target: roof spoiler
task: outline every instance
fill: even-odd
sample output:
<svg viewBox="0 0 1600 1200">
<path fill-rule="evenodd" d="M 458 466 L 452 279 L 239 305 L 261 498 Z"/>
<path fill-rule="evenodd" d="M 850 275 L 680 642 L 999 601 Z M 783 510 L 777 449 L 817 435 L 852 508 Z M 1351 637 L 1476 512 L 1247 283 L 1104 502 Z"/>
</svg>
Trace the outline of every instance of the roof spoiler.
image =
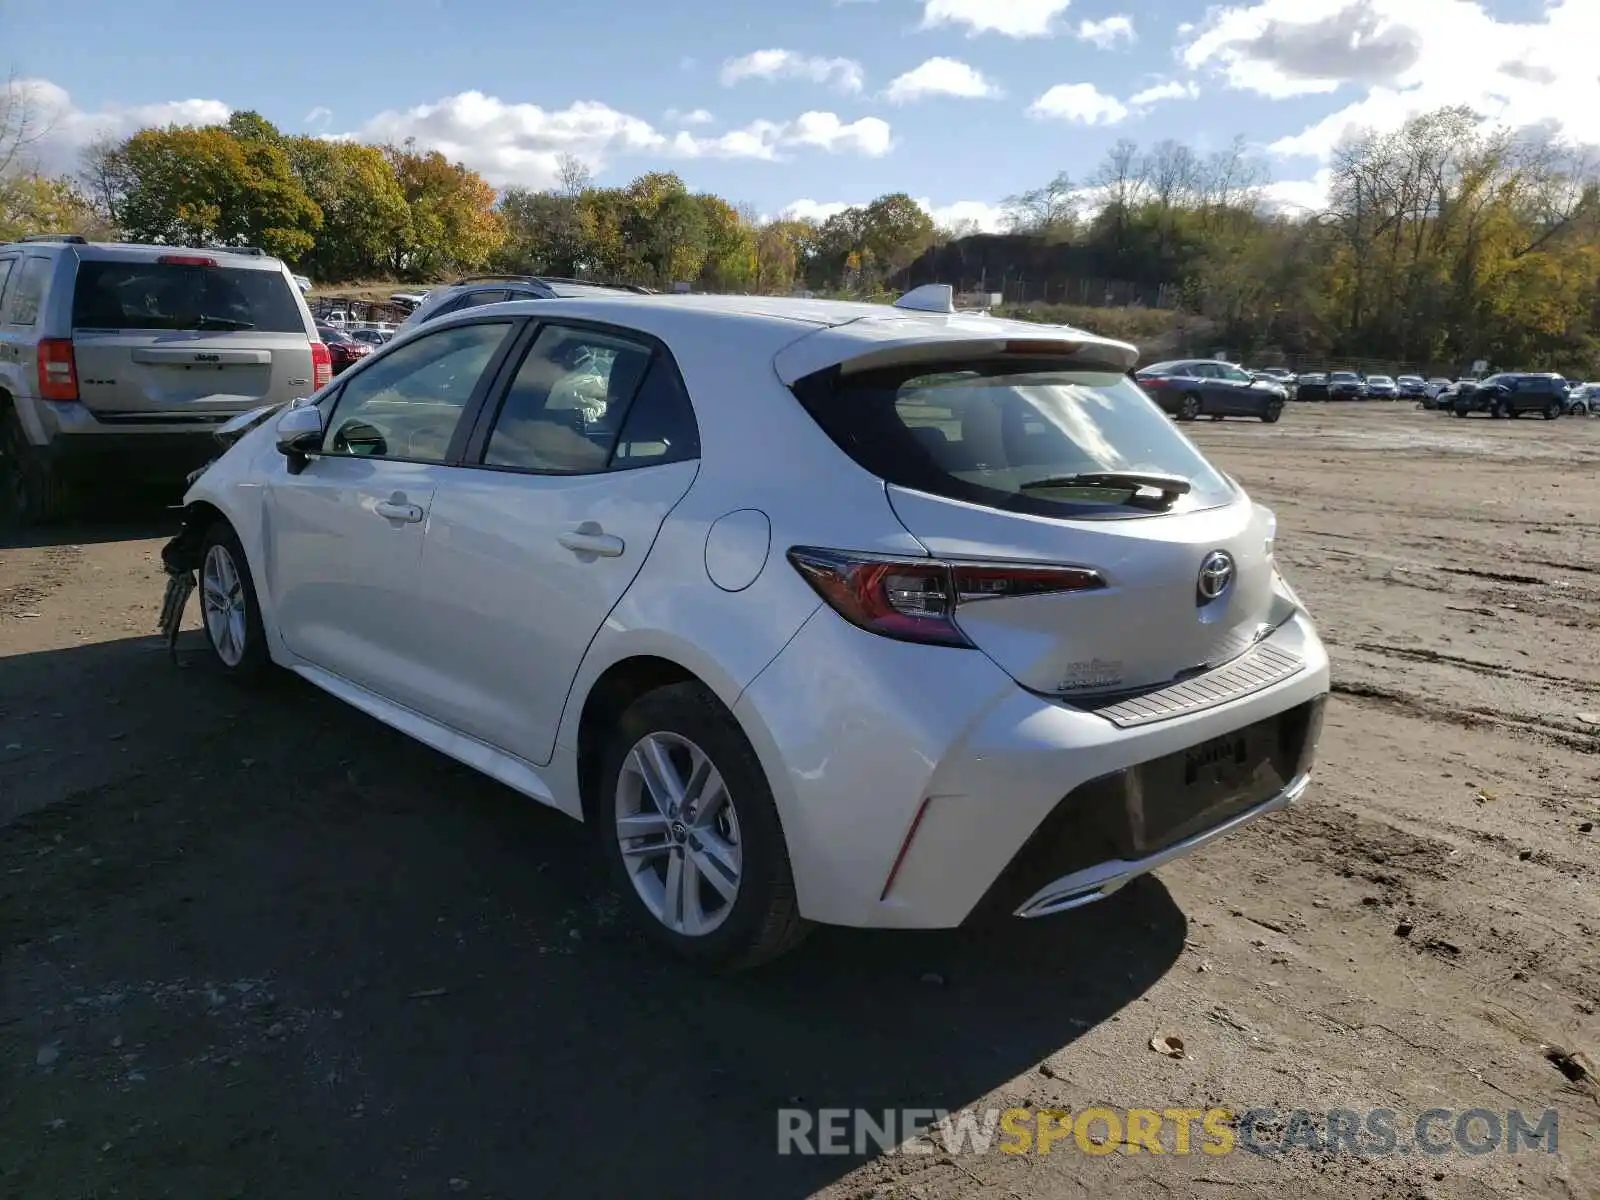
<svg viewBox="0 0 1600 1200">
<path fill-rule="evenodd" d="M 885 322 L 873 337 L 841 336 L 832 329 L 816 330 L 787 345 L 774 359 L 774 367 L 786 387 L 820 371 L 836 368 L 845 377 L 886 367 L 961 360 L 1062 358 L 1080 360 L 1081 368 L 1129 372 L 1137 363 L 1140 354 L 1134 345 L 1059 326 L 1038 326 L 1036 330 L 980 331 L 991 319 L 973 318 L 969 334 L 928 336 L 926 332 L 906 332 L 906 326 L 920 323 Z M 863 332 L 866 319 L 838 328 Z"/>
<path fill-rule="evenodd" d="M 36 243 L 61 243 L 79 245 L 87 245 L 88 241 L 84 236 L 77 234 L 61 234 L 40 234 L 26 235 L 18 239 L 19 243 L 27 244 Z"/>
<path fill-rule="evenodd" d="M 893 307 L 904 310 L 937 313 L 952 314 L 956 312 L 953 286 L 946 284 L 926 284 L 913 289 L 894 302 Z"/>
</svg>

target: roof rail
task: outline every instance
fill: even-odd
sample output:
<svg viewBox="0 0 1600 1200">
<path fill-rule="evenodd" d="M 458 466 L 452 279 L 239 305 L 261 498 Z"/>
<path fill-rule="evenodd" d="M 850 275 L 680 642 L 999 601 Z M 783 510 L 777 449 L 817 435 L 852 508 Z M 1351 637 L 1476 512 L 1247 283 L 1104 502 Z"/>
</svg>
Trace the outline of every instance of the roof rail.
<svg viewBox="0 0 1600 1200">
<path fill-rule="evenodd" d="M 550 276 L 546 275 L 534 277 L 542 281 L 551 283 L 568 284 L 625 291 L 636 294 L 655 294 L 653 290 L 641 285 L 564 277 Z"/>
<path fill-rule="evenodd" d="M 459 286 L 472 283 L 499 281 L 536 281 L 543 277 L 524 274 L 484 274 L 467 277 L 457 280 L 454 286 Z"/>
<path fill-rule="evenodd" d="M 260 247 L 247 246 L 207 245 L 201 248 L 218 252 L 258 257 L 265 257 L 264 251 Z"/>
<path fill-rule="evenodd" d="M 21 243 L 61 243 L 81 245 L 88 245 L 88 240 L 80 234 L 35 234 L 33 235 L 26 235 L 16 240 Z"/>
</svg>

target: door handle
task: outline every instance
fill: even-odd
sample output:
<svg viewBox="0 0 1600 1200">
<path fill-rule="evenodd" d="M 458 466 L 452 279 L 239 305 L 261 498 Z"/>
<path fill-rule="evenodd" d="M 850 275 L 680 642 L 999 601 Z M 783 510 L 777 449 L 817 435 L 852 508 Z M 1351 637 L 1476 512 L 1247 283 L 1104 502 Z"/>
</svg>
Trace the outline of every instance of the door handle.
<svg viewBox="0 0 1600 1200">
<path fill-rule="evenodd" d="M 420 523 L 423 519 L 423 511 L 420 506 L 396 501 L 379 501 L 374 506 L 374 512 L 382 518 L 410 523 Z"/>
<path fill-rule="evenodd" d="M 621 538 L 605 534 L 597 522 L 584 522 L 575 529 L 558 535 L 558 542 L 564 547 L 580 555 L 592 555 L 602 557 L 617 557 L 624 553 L 625 544 Z"/>
</svg>

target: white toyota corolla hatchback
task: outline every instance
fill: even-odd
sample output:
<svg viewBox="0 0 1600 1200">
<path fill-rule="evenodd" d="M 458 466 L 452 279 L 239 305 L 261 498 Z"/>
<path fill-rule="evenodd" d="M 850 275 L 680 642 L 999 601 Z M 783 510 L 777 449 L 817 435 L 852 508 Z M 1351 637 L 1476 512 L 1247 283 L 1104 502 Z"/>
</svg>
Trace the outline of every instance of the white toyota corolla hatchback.
<svg viewBox="0 0 1600 1200">
<path fill-rule="evenodd" d="M 1037 917 L 1077 907 L 1302 795 L 1330 682 L 1325 649 L 1274 560 L 1275 518 L 1200 454 L 1128 376 L 1136 350 L 1080 331 L 952 313 L 947 288 L 929 288 L 892 307 L 789 299 L 627 296 L 501 303 L 442 318 L 379 350 L 307 401 L 264 415 L 190 486 L 183 530 L 167 547 L 169 629 L 196 581 L 215 664 L 241 678 L 277 663 L 387 724 L 593 826 L 617 885 L 652 936 L 687 958 L 722 968 L 754 965 L 793 945 L 808 925 L 945 928 L 995 915 Z"/>
</svg>

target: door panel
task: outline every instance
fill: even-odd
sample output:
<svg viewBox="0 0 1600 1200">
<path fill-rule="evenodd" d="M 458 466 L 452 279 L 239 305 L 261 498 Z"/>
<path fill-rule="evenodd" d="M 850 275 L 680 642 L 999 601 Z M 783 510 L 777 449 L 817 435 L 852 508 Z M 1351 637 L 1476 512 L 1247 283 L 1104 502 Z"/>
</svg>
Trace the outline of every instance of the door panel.
<svg viewBox="0 0 1600 1200">
<path fill-rule="evenodd" d="M 285 471 L 267 486 L 268 585 L 284 642 L 293 653 L 345 678 L 404 704 L 417 697 L 405 681 L 412 675 L 406 660 L 418 637 L 414 592 L 425 523 L 443 467 L 350 456 L 329 455 L 311 460 L 298 476 Z"/>
<path fill-rule="evenodd" d="M 424 333 L 350 376 L 331 405 L 322 453 L 310 459 L 299 474 L 273 474 L 266 485 L 267 584 L 285 644 L 294 654 L 398 703 L 429 713 L 427 688 L 418 684 L 418 652 L 431 636 L 417 605 L 417 581 L 426 524 L 440 480 L 450 475 L 452 448 L 464 444 L 466 427 L 517 325 L 507 320 L 455 325 Z"/>
<path fill-rule="evenodd" d="M 457 471 L 440 489 L 431 508 L 420 575 L 419 614 L 430 631 L 420 682 L 430 694 L 430 716 L 535 764 L 548 762 L 569 686 L 594 635 L 639 572 L 666 515 L 688 490 L 699 463 L 684 462 L 638 470 L 574 476 L 533 475 L 483 470 Z"/>
</svg>

